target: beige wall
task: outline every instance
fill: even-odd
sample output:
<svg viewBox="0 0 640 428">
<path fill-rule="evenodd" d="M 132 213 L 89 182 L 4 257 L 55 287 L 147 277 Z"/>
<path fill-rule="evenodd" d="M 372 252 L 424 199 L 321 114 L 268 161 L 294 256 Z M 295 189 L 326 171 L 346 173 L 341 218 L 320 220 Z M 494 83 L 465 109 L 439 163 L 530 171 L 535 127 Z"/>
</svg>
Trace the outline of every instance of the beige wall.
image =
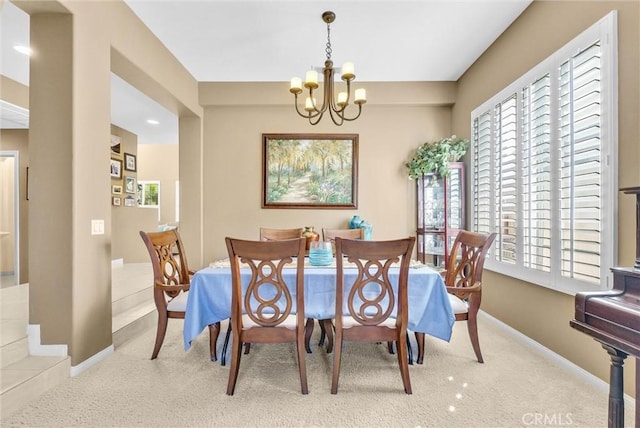
<svg viewBox="0 0 640 428">
<path fill-rule="evenodd" d="M 138 146 L 138 180 L 151 181 L 160 181 L 160 224 L 175 224 L 176 183 L 179 179 L 179 145 L 175 144 L 142 144 Z"/>
<path fill-rule="evenodd" d="M 453 113 L 453 129 L 460 135 L 469 136 L 471 111 L 611 11 L 618 9 L 619 77 L 619 187 L 640 185 L 640 169 L 639 94 L 640 14 L 638 2 L 590 1 L 535 1 L 476 62 L 459 81 L 458 95 Z M 568 326 L 574 314 L 574 297 L 492 272 L 486 272 L 484 278 L 483 309 L 487 312 L 580 366 L 605 380 L 609 379 L 609 361 L 606 352 L 593 340 Z M 628 232 L 635 230 L 635 212 L 633 196 L 621 194 L 619 198 L 618 223 L 618 251 L 619 265 L 632 266 L 635 256 L 634 234 Z M 634 363 L 630 360 L 625 367 L 625 391 L 634 394 Z"/>
<path fill-rule="evenodd" d="M 140 236 L 139 231 L 152 232 L 157 231 L 157 209 L 153 208 L 125 207 L 121 209 L 115 209 L 112 211 L 111 224 L 113 230 L 111 244 L 111 258 L 114 260 L 120 260 L 124 263 L 148 263 L 150 259 L 149 253 Z"/>
<path fill-rule="evenodd" d="M 29 109 L 29 96 L 28 87 L 16 81 L 6 77 L 7 76 L 0 75 L 0 99 L 16 105 L 26 109 Z"/>
<path fill-rule="evenodd" d="M 450 83 L 432 84 L 414 83 L 365 83 L 369 99 L 359 120 L 337 128 L 327 116 L 315 128 L 295 113 L 287 86 L 281 83 L 251 83 L 250 96 L 243 99 L 252 101 L 255 105 L 236 105 L 240 98 L 235 96 L 238 86 L 234 84 L 200 84 L 200 98 L 205 108 L 204 133 L 204 264 L 226 256 L 224 236 L 251 239 L 257 239 L 260 226 L 277 228 L 313 226 L 319 230 L 323 227 L 347 227 L 347 222 L 356 213 L 373 224 L 373 239 L 389 239 L 414 235 L 416 226 L 415 201 L 415 183 L 407 178 L 405 163 L 413 154 L 418 145 L 426 141 L 451 135 L 451 103 L 455 94 L 455 86 Z M 357 210 L 279 209 L 261 209 L 262 157 L 262 133 L 355 133 L 359 135 L 358 206 Z"/>
</svg>

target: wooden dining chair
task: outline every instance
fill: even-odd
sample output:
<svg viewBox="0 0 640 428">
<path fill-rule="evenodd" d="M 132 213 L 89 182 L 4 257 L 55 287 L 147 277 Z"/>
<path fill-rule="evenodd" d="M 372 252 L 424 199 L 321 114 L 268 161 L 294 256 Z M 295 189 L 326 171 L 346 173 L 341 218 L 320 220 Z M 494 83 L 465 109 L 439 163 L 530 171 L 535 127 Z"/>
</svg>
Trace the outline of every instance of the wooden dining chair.
<svg viewBox="0 0 640 428">
<path fill-rule="evenodd" d="M 335 238 L 340 237 L 346 239 L 353 239 L 364 240 L 364 228 L 348 229 L 328 229 L 322 228 L 323 240 L 331 242 L 335 253 Z"/>
<path fill-rule="evenodd" d="M 293 228 L 285 229 L 269 228 L 265 228 L 261 227 L 259 231 L 259 237 L 260 241 L 276 241 L 290 239 L 296 239 L 301 237 L 303 232 L 304 228 Z M 245 343 L 245 354 L 249 354 L 251 345 L 250 343 Z M 226 351 L 229 335 L 229 331 L 227 331 L 227 338 L 226 336 L 223 349 Z M 225 353 L 223 351 L 223 359 L 222 363 L 225 364 L 224 357 Z"/>
<path fill-rule="evenodd" d="M 153 291 L 158 317 L 156 338 L 151 360 L 156 359 L 164 341 L 168 322 L 170 318 L 184 319 L 191 277 L 194 272 L 189 270 L 185 251 L 178 231 L 174 229 L 161 232 L 139 232 L 148 251 L 153 269 L 154 279 Z M 210 357 L 212 361 L 217 361 L 216 344 L 220 329 L 220 322 L 209 325 L 210 335 Z"/>
<path fill-rule="evenodd" d="M 471 343 L 478 361 L 483 364 L 483 358 L 481 353 L 477 329 L 477 314 L 480 307 L 482 292 L 482 277 L 485 258 L 496 236 L 496 233 L 484 234 L 463 230 L 457 234 L 449 257 L 448 270 L 443 272 L 445 284 L 456 321 L 467 321 L 467 327 Z M 424 357 L 425 338 L 423 333 L 415 333 L 418 346 L 418 352 L 417 363 L 422 365 Z"/>
<path fill-rule="evenodd" d="M 305 238 L 276 241 L 247 241 L 226 237 L 226 244 L 231 265 L 232 285 L 231 327 L 232 333 L 232 356 L 227 391 L 227 395 L 233 395 L 238 375 L 243 343 L 296 343 L 298 364 L 302 395 L 308 393 L 304 344 L 304 264 Z M 286 265 L 293 262 L 296 257 L 296 277 L 295 284 L 286 284 L 281 273 Z M 240 268 L 241 263 L 250 267 L 251 275 L 242 278 Z"/>
<path fill-rule="evenodd" d="M 264 228 L 260 227 L 260 241 L 270 241 L 279 240 L 300 238 L 302 235 L 303 228 L 278 229 L 270 228 Z"/>
<path fill-rule="evenodd" d="M 322 231 L 323 241 L 328 241 L 332 243 L 332 249 L 335 256 L 335 238 L 339 237 L 347 239 L 355 239 L 364 240 L 364 229 L 359 228 L 355 229 L 329 229 L 323 228 Z M 318 344 L 320 346 L 324 346 L 325 338 L 328 341 L 327 348 L 328 353 L 332 352 L 333 344 L 333 336 L 331 330 L 327 328 L 330 320 L 318 320 L 320 328 L 320 338 Z M 311 353 L 310 340 L 314 329 L 315 321 L 312 319 L 307 319 L 307 325 L 305 341 L 305 346 L 307 353 Z"/>
<path fill-rule="evenodd" d="M 380 342 L 391 341 L 396 342 L 398 362 L 405 393 L 412 394 L 408 365 L 407 347 L 408 301 L 407 290 L 408 272 L 411 255 L 415 242 L 415 237 L 388 241 L 349 240 L 336 237 L 336 259 L 337 263 L 335 337 L 334 358 L 331 393 L 337 395 L 343 341 L 370 342 Z M 354 283 L 345 284 L 345 257 L 347 262 L 354 264 L 358 270 Z M 391 275 L 390 270 L 399 263 L 398 275 Z"/>
</svg>

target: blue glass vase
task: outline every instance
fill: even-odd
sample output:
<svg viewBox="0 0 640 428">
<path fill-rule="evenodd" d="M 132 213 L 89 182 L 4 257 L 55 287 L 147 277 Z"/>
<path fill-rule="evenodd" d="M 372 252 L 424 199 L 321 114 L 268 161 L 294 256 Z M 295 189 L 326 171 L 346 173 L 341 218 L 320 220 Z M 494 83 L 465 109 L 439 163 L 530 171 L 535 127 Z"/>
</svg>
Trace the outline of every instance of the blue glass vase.
<svg viewBox="0 0 640 428">
<path fill-rule="evenodd" d="M 349 228 L 351 229 L 355 229 L 360 228 L 364 220 L 361 219 L 359 215 L 354 215 L 350 221 L 349 224 Z"/>
<path fill-rule="evenodd" d="M 360 228 L 364 229 L 364 240 L 372 240 L 372 232 L 373 226 L 369 223 L 365 221 L 363 221 L 360 226 Z"/>
</svg>

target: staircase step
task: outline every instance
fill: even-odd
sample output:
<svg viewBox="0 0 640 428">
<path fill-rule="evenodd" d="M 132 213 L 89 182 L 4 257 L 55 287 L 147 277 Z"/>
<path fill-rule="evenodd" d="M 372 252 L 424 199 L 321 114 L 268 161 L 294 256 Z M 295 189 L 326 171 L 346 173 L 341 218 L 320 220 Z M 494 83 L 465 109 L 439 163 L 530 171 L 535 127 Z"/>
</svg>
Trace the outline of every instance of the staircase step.
<svg viewBox="0 0 640 428">
<path fill-rule="evenodd" d="M 154 305 L 153 294 L 152 287 L 145 287 L 145 288 L 113 301 L 112 304 L 112 316 L 115 318 L 124 313 L 134 308 L 144 304 L 149 304 Z"/>
<path fill-rule="evenodd" d="M 112 325 L 113 341 L 114 349 L 127 341 L 138 336 L 149 329 L 154 328 L 157 324 L 157 313 L 155 303 L 151 302 L 147 302 L 136 306 L 118 315 L 113 317 Z"/>
<path fill-rule="evenodd" d="M 70 377 L 70 357 L 44 357 L 28 356 L 3 368 L 0 384 L 0 412 L 4 418 L 9 416 L 51 388 Z"/>
<path fill-rule="evenodd" d="M 22 359 L 27 357 L 29 353 L 28 344 L 28 339 L 24 336 L 20 338 L 4 345 L 0 349 L 0 368 L 4 368 Z"/>
</svg>

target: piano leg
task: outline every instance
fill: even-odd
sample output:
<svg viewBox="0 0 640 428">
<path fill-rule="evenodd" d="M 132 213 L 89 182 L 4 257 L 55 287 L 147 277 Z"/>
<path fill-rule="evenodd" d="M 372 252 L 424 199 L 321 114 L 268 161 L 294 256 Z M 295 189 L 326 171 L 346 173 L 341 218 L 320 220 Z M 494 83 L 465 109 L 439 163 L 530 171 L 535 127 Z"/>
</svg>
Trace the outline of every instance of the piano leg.
<svg viewBox="0 0 640 428">
<path fill-rule="evenodd" d="M 627 356 L 627 354 L 606 344 L 601 345 L 611 357 L 610 380 L 609 405 L 608 412 L 608 428 L 624 428 L 624 402 L 623 379 L 623 368 L 624 360 Z"/>
</svg>

